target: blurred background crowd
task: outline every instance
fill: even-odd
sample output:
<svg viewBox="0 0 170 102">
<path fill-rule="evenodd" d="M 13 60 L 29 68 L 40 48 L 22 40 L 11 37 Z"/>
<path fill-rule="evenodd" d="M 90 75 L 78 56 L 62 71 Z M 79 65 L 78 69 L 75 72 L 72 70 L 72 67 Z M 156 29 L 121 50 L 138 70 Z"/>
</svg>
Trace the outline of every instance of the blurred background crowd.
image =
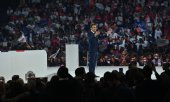
<svg viewBox="0 0 170 102">
<path fill-rule="evenodd" d="M 87 32 L 89 29 L 91 23 L 94 22 L 98 24 L 98 29 L 101 33 L 99 37 L 99 51 L 98 66 L 127 66 L 130 62 L 135 61 L 140 66 L 144 66 L 146 63 L 151 62 L 158 66 L 162 65 L 164 63 L 170 63 L 170 42 L 169 44 L 170 36 L 170 0 L 6 0 L 1 3 L 0 18 L 1 21 L 0 26 L 0 51 L 19 50 L 46 50 L 48 57 L 48 66 L 56 66 L 65 65 L 65 44 L 79 44 L 79 62 L 80 66 L 87 66 L 87 53 L 88 49 L 87 36 Z"/>
</svg>

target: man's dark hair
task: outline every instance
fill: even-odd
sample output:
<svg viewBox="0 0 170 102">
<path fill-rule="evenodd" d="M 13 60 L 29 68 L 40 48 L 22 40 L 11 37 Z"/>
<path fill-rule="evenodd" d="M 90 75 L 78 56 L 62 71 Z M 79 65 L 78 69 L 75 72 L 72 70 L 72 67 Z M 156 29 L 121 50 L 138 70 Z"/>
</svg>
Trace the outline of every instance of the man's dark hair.
<svg viewBox="0 0 170 102">
<path fill-rule="evenodd" d="M 95 23 L 91 23 L 90 28 L 95 25 L 97 24 Z"/>
<path fill-rule="evenodd" d="M 85 74 L 85 68 L 84 67 L 80 67 L 76 69 L 75 72 L 76 77 L 77 76 L 81 76 Z"/>
<path fill-rule="evenodd" d="M 64 66 L 62 66 L 58 69 L 57 73 L 58 77 L 63 78 L 67 78 L 69 74 L 68 72 L 68 68 Z"/>
<path fill-rule="evenodd" d="M 12 80 L 18 80 L 19 79 L 19 75 L 13 75 L 12 78 Z"/>
</svg>

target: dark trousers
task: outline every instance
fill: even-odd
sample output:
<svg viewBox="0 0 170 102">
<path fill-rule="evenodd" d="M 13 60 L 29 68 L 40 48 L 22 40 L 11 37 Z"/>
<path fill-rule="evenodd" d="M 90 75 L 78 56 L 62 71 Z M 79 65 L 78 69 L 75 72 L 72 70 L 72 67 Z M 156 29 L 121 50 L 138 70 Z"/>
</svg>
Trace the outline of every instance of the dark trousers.
<svg viewBox="0 0 170 102">
<path fill-rule="evenodd" d="M 93 72 L 95 75 L 95 67 L 97 63 L 98 56 L 98 52 L 96 51 L 97 52 L 93 51 L 89 51 L 88 54 L 88 62 L 89 72 Z"/>
</svg>

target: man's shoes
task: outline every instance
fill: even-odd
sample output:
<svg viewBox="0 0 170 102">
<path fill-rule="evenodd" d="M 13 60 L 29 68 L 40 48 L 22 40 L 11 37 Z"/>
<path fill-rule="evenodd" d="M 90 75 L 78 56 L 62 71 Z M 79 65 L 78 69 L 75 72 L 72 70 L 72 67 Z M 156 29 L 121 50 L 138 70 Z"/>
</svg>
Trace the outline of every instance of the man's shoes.
<svg viewBox="0 0 170 102">
<path fill-rule="evenodd" d="M 100 77 L 96 75 L 95 75 L 95 77 Z"/>
</svg>

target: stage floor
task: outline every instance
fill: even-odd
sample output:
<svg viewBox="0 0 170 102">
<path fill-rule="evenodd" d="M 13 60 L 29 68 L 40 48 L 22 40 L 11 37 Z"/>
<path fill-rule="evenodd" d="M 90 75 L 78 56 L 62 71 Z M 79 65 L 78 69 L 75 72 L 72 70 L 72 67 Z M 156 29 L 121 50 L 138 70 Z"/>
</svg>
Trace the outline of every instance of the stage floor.
<svg viewBox="0 0 170 102">
<path fill-rule="evenodd" d="M 114 70 L 120 71 L 119 70 L 119 68 L 123 68 L 123 71 L 125 74 L 128 69 L 128 67 L 126 66 L 97 66 L 95 71 L 96 75 L 100 76 L 96 79 L 99 80 L 102 76 L 103 78 L 104 73 L 108 71 L 110 72 Z M 48 78 L 49 81 L 53 75 L 55 75 L 59 67 L 48 67 L 47 69 L 49 70 L 47 70 L 49 74 L 45 77 L 49 77 Z M 75 69 L 69 69 L 69 72 L 74 78 L 75 74 Z M 162 67 L 156 67 L 157 72 L 160 74 L 162 71 L 163 73 Z M 86 66 L 82 66 L 84 67 L 86 72 L 88 72 L 88 67 Z M 156 79 L 155 74 L 154 76 L 154 72 L 151 77 L 152 79 Z M 139 68 L 143 68 L 141 67 L 143 66 L 139 67 Z"/>
</svg>

